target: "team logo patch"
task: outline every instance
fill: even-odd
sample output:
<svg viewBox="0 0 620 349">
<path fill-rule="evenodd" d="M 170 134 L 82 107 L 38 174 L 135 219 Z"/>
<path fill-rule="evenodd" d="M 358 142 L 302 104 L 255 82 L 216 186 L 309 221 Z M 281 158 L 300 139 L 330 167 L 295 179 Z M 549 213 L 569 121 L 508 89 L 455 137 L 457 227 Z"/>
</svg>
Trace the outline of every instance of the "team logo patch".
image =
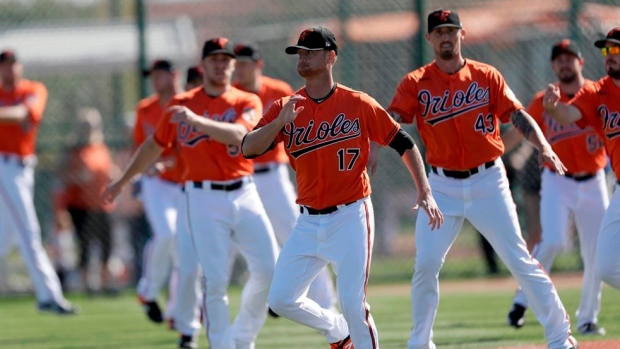
<svg viewBox="0 0 620 349">
<path fill-rule="evenodd" d="M 248 108 L 242 111 L 242 117 L 245 121 L 250 122 L 254 122 L 252 121 L 256 119 L 256 114 L 255 109 L 251 108 Z"/>
<path fill-rule="evenodd" d="M 439 18 L 442 22 L 446 22 L 451 13 L 451 11 L 449 10 L 442 10 L 435 13 L 434 16 Z"/>
</svg>

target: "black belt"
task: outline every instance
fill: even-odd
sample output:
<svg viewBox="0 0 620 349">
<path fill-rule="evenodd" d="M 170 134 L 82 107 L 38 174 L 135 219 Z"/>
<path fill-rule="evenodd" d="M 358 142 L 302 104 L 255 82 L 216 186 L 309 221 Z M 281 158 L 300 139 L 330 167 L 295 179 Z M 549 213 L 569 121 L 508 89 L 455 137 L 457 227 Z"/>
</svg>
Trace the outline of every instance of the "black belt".
<svg viewBox="0 0 620 349">
<path fill-rule="evenodd" d="M 240 180 L 229 184 L 225 184 L 211 183 L 210 188 L 211 186 L 211 190 L 232 191 L 239 189 L 243 186 L 243 180 Z M 203 187 L 203 182 L 201 181 L 194 181 L 193 184 L 194 188 L 197 188 L 202 189 Z"/>
<path fill-rule="evenodd" d="M 272 168 L 270 167 L 262 167 L 264 168 L 260 168 L 254 169 L 254 173 L 256 174 L 265 173 L 271 171 Z"/>
<path fill-rule="evenodd" d="M 475 167 L 468 170 L 460 170 L 462 171 L 454 170 L 443 170 L 443 174 L 447 177 L 458 179 L 465 179 L 479 172 L 479 167 Z M 495 165 L 495 159 L 484 164 L 485 170 Z M 438 174 L 438 170 L 436 166 L 431 166 L 432 173 Z"/>
<path fill-rule="evenodd" d="M 565 177 L 570 178 L 578 182 L 585 181 L 595 177 L 596 175 L 596 173 L 580 175 L 574 175 L 569 173 L 565 173 L 564 176 Z"/>
<path fill-rule="evenodd" d="M 16 161 L 14 162 L 22 167 L 24 167 L 26 163 L 23 157 L 16 156 L 4 154 L 2 157 L 2 158 L 5 163 L 10 163 L 8 162 Z"/>
<path fill-rule="evenodd" d="M 306 206 L 300 206 L 300 213 L 304 213 L 305 209 L 309 215 L 321 215 L 330 214 L 338 210 L 340 208 L 337 206 L 331 206 L 321 209 L 316 209 Z M 356 202 L 354 201 L 355 202 L 351 202 L 344 204 L 344 206 L 348 206 Z"/>
</svg>

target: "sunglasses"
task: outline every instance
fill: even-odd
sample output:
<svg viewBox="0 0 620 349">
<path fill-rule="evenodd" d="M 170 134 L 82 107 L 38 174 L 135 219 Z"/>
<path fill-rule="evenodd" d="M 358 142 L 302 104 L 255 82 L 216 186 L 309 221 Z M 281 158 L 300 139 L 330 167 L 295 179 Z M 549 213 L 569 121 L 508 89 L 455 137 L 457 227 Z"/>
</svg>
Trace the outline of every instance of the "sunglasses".
<svg viewBox="0 0 620 349">
<path fill-rule="evenodd" d="M 612 55 L 616 55 L 620 54 L 620 46 L 612 46 L 610 47 L 605 47 L 601 48 L 601 52 L 603 56 Z"/>
</svg>

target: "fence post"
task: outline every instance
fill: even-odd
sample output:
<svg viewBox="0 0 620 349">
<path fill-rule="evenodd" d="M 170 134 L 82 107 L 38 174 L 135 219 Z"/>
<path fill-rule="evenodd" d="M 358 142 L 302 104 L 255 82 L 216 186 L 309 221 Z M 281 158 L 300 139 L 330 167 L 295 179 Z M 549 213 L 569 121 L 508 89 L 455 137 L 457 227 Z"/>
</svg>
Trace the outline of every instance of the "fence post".
<svg viewBox="0 0 620 349">
<path fill-rule="evenodd" d="M 144 0 L 136 0 L 136 13 L 138 36 L 138 63 L 139 67 L 138 71 L 139 77 L 139 98 L 141 99 L 147 97 L 148 93 L 147 84 L 146 78 L 142 76 L 142 71 L 147 69 L 146 56 L 146 42 L 145 38 L 146 24 L 146 13 L 145 9 Z"/>
</svg>

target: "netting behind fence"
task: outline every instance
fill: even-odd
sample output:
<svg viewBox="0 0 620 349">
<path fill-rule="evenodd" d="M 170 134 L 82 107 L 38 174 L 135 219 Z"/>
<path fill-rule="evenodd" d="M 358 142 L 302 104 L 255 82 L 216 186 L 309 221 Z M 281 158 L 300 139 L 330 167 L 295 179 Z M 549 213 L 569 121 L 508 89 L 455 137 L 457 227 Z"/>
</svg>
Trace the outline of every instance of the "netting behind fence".
<svg viewBox="0 0 620 349">
<path fill-rule="evenodd" d="M 163 57 L 174 61 L 181 69 L 197 63 L 202 42 L 211 37 L 224 36 L 257 44 L 265 61 L 264 74 L 287 81 L 295 88 L 302 86 L 302 79 L 295 73 L 296 58 L 284 54 L 284 47 L 295 41 L 298 34 L 306 27 L 322 25 L 335 31 L 341 49 L 335 72 L 337 82 L 368 93 L 387 107 L 401 78 L 432 57 L 431 47 L 420 38 L 425 26 L 417 12 L 446 7 L 458 10 L 467 32 L 463 50 L 466 57 L 492 64 L 498 68 L 521 101 L 527 105 L 533 95 L 555 79 L 549 65 L 551 45 L 562 38 L 571 38 L 581 46 L 586 63 L 583 75 L 595 81 L 605 73 L 599 53 L 591 43 L 618 23 L 620 5 L 613 0 L 583 2 L 563 0 L 538 1 L 514 0 L 481 1 L 321 0 L 302 2 L 289 0 L 153 1 L 145 2 L 147 62 Z M 97 108 L 103 117 L 105 139 L 117 164 L 123 167 L 131 150 L 128 130 L 136 103 L 140 98 L 138 63 L 138 33 L 135 1 L 39 1 L 0 1 L 2 24 L 0 47 L 14 49 L 25 66 L 25 77 L 43 82 L 49 90 L 49 99 L 38 140 L 35 203 L 43 230 L 44 241 L 57 265 L 66 269 L 70 286 L 81 288 L 80 276 L 74 272 L 77 263 L 75 239 L 69 226 L 59 230 L 54 214 L 53 195 L 61 157 L 70 143 L 78 111 L 83 107 Z M 372 178 L 377 227 L 373 280 L 405 280 L 411 277 L 415 245 L 413 241 L 415 214 L 410 211 L 415 199 L 412 181 L 397 155 L 391 151 L 383 151 L 377 175 Z M 148 233 L 136 202 L 120 202 L 113 213 L 112 269 L 123 285 L 135 283 L 140 264 L 141 247 Z M 477 234 L 467 225 L 449 256 L 444 275 L 463 276 L 481 275 L 494 268 L 484 263 Z M 522 214 L 529 194 L 534 195 L 539 169 L 535 166 L 525 166 L 528 151 L 518 147 L 514 157 L 506 157 L 504 161 L 514 167 L 513 193 Z M 5 258 L 0 269 L 0 293 L 30 287 L 25 271 L 15 252 Z M 558 268 L 576 270 L 580 268 L 579 256 L 570 248 L 558 261 Z M 529 222 L 521 215 L 526 235 Z M 506 272 L 499 261 L 499 272 Z"/>
</svg>

